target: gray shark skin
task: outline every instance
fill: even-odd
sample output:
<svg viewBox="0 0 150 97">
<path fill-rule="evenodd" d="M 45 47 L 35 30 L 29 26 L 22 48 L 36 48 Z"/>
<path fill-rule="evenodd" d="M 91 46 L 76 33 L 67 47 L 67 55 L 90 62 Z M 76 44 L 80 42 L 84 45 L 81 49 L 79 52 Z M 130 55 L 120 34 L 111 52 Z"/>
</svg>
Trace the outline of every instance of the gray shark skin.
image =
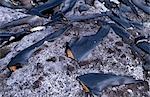
<svg viewBox="0 0 150 97">
<path fill-rule="evenodd" d="M 148 71 L 150 70 L 150 42 L 149 44 L 148 39 L 142 36 L 139 37 L 133 41 L 130 39 L 131 35 L 125 30 L 121 27 L 120 27 L 116 24 L 113 23 L 109 24 L 116 34 L 121 37 L 123 41 L 129 45 L 130 45 L 130 48 L 133 54 L 138 57 L 142 59 L 144 61 L 143 64 L 143 68 Z M 145 55 L 146 54 L 148 55 Z"/>
<path fill-rule="evenodd" d="M 130 47 L 131 51 L 135 54 L 133 55 L 140 57 L 138 58 L 142 58 L 142 57 L 144 54 L 143 50 L 142 50 L 138 47 L 137 46 L 131 38 L 132 36 L 128 33 L 130 32 L 128 32 L 120 26 L 116 24 L 112 23 L 109 23 L 109 24 L 115 33 L 120 37 L 121 37 L 124 42 L 125 43 L 131 46 Z"/>
<path fill-rule="evenodd" d="M 16 26 L 25 25 L 23 24 L 28 24 L 33 26 L 42 24 L 42 19 L 40 17 L 36 16 L 25 16 L 27 17 L 20 18 L 16 20 L 14 20 L 5 24 L 4 24 L 0 26 L 0 29 L 4 29 L 11 28 Z"/>
<path fill-rule="evenodd" d="M 138 52 L 139 56 L 140 55 L 142 54 L 143 55 L 142 53 L 143 51 L 148 54 L 150 54 L 150 43 L 148 41 L 149 40 L 144 38 L 144 39 L 137 38 L 139 39 L 135 39 L 135 41 L 131 40 L 131 35 L 128 33 L 130 32 L 128 32 L 124 29 L 116 24 L 112 23 L 109 23 L 109 24 L 116 34 L 121 37 L 123 41 L 129 45 L 130 45 L 130 47 L 134 52 Z M 141 35 L 140 37 L 142 37 Z M 146 39 L 147 41 L 145 41 Z M 139 50 L 140 49 L 142 50 Z"/>
<path fill-rule="evenodd" d="M 130 7 L 134 13 L 138 16 L 138 13 L 133 3 L 128 0 L 119 0 L 117 1 L 121 2 L 126 5 Z"/>
<path fill-rule="evenodd" d="M 126 28 L 135 27 L 139 29 L 141 29 L 143 26 L 141 23 L 135 22 L 128 19 L 120 15 L 119 16 L 119 12 L 118 14 L 112 11 L 113 12 L 108 12 L 106 13 L 111 20 L 112 20 L 119 25 L 126 29 Z"/>
<path fill-rule="evenodd" d="M 147 55 L 145 58 L 145 62 L 143 66 L 144 70 L 146 71 L 150 71 L 150 55 Z"/>
<path fill-rule="evenodd" d="M 70 11 L 71 11 L 75 4 L 76 4 L 77 0 L 66 0 L 66 2 L 64 2 L 64 6 L 61 11 L 61 12 L 65 13 L 64 14 Z"/>
<path fill-rule="evenodd" d="M 95 19 L 99 17 L 108 16 L 104 13 L 100 13 L 102 14 L 96 13 L 94 14 L 82 15 L 83 16 L 72 15 L 68 17 L 66 17 L 67 19 L 68 20 L 72 22 L 78 22 L 92 19 Z"/>
<path fill-rule="evenodd" d="M 131 0 L 135 6 L 142 10 L 146 13 L 150 15 L 150 6 L 146 5 L 144 2 L 144 0 Z"/>
<path fill-rule="evenodd" d="M 104 37 L 106 37 L 109 32 L 110 28 L 108 25 L 104 25 L 103 27 L 102 25 L 102 29 L 101 27 L 96 34 L 89 36 L 85 36 L 78 38 L 77 38 L 73 41 L 69 43 L 66 49 L 70 49 L 73 54 L 73 55 L 75 59 L 76 60 L 80 61 L 94 48 L 98 45 L 100 41 L 102 41 Z"/>
<path fill-rule="evenodd" d="M 31 56 L 34 51 L 36 51 L 36 47 L 37 48 L 42 45 L 45 41 L 52 42 L 62 35 L 63 33 L 69 29 L 71 29 L 69 28 L 73 25 L 66 25 L 66 26 L 62 28 L 55 32 L 48 35 L 44 38 L 36 43 L 28 47 L 17 54 L 16 56 L 12 58 L 8 65 L 7 66 L 9 70 L 11 66 L 15 66 L 19 64 L 20 67 L 21 65 L 21 67 L 26 64 L 27 64 L 28 60 Z"/>
<path fill-rule="evenodd" d="M 136 37 L 135 42 L 136 46 L 142 50 L 146 53 L 150 55 L 150 42 L 148 42 L 148 38 L 144 37 L 145 36 L 141 36 L 137 38 Z"/>
<path fill-rule="evenodd" d="M 126 76 L 116 75 L 110 73 L 106 74 L 102 73 L 90 73 L 86 74 L 79 76 L 76 78 L 78 81 L 83 83 L 89 90 L 93 95 L 97 95 L 97 96 L 101 95 L 101 93 L 103 90 L 108 88 L 109 87 L 113 87 L 117 86 L 122 85 L 132 84 L 142 82 L 142 80 L 135 80 L 134 78 Z"/>
<path fill-rule="evenodd" d="M 143 42 L 136 44 L 136 46 L 143 50 L 145 52 L 150 55 L 150 43 L 146 42 Z"/>
<path fill-rule="evenodd" d="M 112 23 L 109 24 L 116 34 L 121 37 L 123 41 L 129 44 L 129 40 L 131 35 L 127 32 L 125 31 L 127 30 L 125 30 L 121 27 L 116 24 Z"/>
<path fill-rule="evenodd" d="M 49 14 L 53 11 L 53 7 L 54 8 L 62 3 L 64 0 L 49 0 L 49 1 L 43 4 L 33 8 L 26 13 L 33 15 L 38 15 L 38 16 L 47 18 L 49 17 L 45 14 Z"/>
<path fill-rule="evenodd" d="M 66 0 L 64 3 L 64 5 L 62 9 L 55 13 L 54 12 L 54 16 L 53 14 L 51 18 L 53 21 L 61 19 L 63 16 L 64 15 L 68 12 L 71 11 L 75 4 L 76 4 L 77 0 Z"/>
</svg>

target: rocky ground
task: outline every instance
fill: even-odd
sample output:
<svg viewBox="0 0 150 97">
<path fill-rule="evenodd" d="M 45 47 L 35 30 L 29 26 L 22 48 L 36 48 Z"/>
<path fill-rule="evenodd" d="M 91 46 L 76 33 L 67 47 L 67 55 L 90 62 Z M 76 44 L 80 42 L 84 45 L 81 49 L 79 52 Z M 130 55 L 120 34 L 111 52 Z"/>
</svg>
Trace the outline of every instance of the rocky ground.
<svg viewBox="0 0 150 97">
<path fill-rule="evenodd" d="M 90 35 L 95 34 L 99 27 L 91 20 L 91 21 L 82 22 L 78 23 L 78 22 L 73 23 L 73 28 L 66 32 L 64 35 L 53 42 L 47 42 L 42 45 L 33 55 L 28 61 L 28 63 L 20 69 L 13 73 L 10 77 L 6 79 L 0 78 L 0 97 L 85 97 L 81 87 L 76 79 L 77 76 L 88 73 L 95 72 L 113 73 L 117 75 L 125 75 L 134 77 L 134 78 L 147 81 L 150 86 L 150 78 L 145 78 L 143 71 L 142 65 L 142 61 L 138 58 L 133 56 L 128 44 L 123 43 L 122 39 L 115 34 L 112 30 L 105 39 L 95 48 L 92 51 L 82 62 L 77 62 L 71 59 L 66 57 L 65 52 L 65 44 L 70 41 L 72 37 L 79 35 L 80 36 Z M 59 25 L 55 26 L 50 26 L 45 30 L 32 33 L 24 37 L 21 41 L 13 43 L 0 50 L 1 54 L 8 51 L 9 52 L 5 57 L 0 59 L 0 70 L 6 66 L 9 62 L 17 53 L 35 43 L 48 34 L 53 32 L 61 26 Z M 150 87 L 146 84 L 139 84 L 123 85 L 115 87 L 110 87 L 104 90 L 101 97 L 150 97 L 150 90 L 149 92 Z M 26 14 L 19 12 L 21 10 L 15 10 L 3 7 L 0 7 L 0 25 L 4 25 L 3 24 L 18 18 L 26 16 Z M 144 21 L 144 27 L 142 30 L 132 29 L 129 30 L 135 38 L 140 32 L 144 35 L 148 35 L 150 31 L 150 20 L 148 15 L 144 14 L 139 10 Z M 79 15 L 98 12 L 103 10 L 98 6 L 95 8 L 91 7 L 88 11 L 83 13 L 75 12 L 76 13 L 71 12 L 67 15 L 74 14 Z M 130 16 L 130 18 L 140 21 L 142 20 Z M 79 4 L 79 1 L 76 5 L 76 8 Z"/>
</svg>

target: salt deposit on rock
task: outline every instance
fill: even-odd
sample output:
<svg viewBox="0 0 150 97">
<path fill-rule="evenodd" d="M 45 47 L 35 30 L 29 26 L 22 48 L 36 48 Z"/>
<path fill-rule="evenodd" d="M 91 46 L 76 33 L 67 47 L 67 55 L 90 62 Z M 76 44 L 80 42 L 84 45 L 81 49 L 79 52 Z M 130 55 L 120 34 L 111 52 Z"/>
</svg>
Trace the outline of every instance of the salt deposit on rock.
<svg viewBox="0 0 150 97">
<path fill-rule="evenodd" d="M 86 58 L 84 62 L 77 63 L 76 61 L 70 59 L 65 56 L 65 44 L 70 41 L 72 37 L 79 35 L 81 36 L 90 35 L 94 34 L 100 28 L 92 23 L 85 23 L 81 22 L 81 23 L 76 22 L 72 24 L 74 27 L 59 38 L 53 42 L 47 42 L 40 47 L 37 53 L 33 54 L 33 56 L 28 60 L 28 64 L 22 67 L 24 68 L 19 69 L 11 75 L 12 76 L 5 80 L 0 80 L 0 85 L 3 87 L 0 87 L 0 97 L 84 97 L 81 87 L 76 79 L 77 76 L 88 73 L 95 72 L 113 73 L 117 75 L 122 75 L 133 76 L 134 78 L 144 80 L 144 77 L 142 65 L 141 66 L 142 61 L 138 59 L 139 58 L 134 59 L 128 45 L 122 42 L 121 38 L 117 36 L 114 32 L 110 32 L 106 38 L 95 48 L 91 52 Z M 6 66 L 13 56 L 14 57 L 20 51 L 26 48 L 35 43 L 50 33 L 54 32 L 58 27 L 48 26 L 50 27 L 42 31 L 35 32 L 24 37 L 21 41 L 12 44 L 8 46 L 12 47 L 11 52 L 4 58 L 0 60 L 0 70 L 5 66 Z M 112 89 L 111 87 L 107 90 L 103 92 L 102 97 L 123 97 L 121 96 L 110 96 L 112 92 L 112 94 L 116 95 L 114 91 L 119 94 L 117 91 L 122 91 L 119 93 L 127 94 L 129 96 L 122 96 L 125 97 L 148 97 L 150 93 L 146 91 L 142 90 L 136 90 L 126 89 L 127 86 L 117 87 L 118 88 Z M 26 15 L 20 12 L 8 8 L 0 7 L 0 25 L 18 18 L 26 16 Z M 96 13 L 103 12 L 108 10 L 103 4 L 96 0 L 95 5 L 96 8 L 90 7 L 90 9 L 83 14 L 92 13 Z M 146 21 L 144 24 L 145 27 L 143 33 L 145 35 L 149 34 L 148 32 L 150 29 L 150 21 Z M 75 14 L 80 15 L 84 13 L 70 11 L 67 15 Z M 113 1 L 118 3 L 118 0 L 110 0 Z M 146 80 L 148 81 L 150 85 L 150 79 Z M 123 91 L 125 87 L 125 93 Z M 83 2 L 83 0 L 78 0 Z M 76 3 L 79 4 L 81 3 Z"/>
</svg>

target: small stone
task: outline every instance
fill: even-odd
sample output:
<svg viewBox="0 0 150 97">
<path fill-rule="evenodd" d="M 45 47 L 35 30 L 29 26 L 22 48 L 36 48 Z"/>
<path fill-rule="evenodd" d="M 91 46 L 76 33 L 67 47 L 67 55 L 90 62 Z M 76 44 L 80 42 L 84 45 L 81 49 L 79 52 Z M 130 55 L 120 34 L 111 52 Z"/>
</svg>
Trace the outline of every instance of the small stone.
<svg viewBox="0 0 150 97">
<path fill-rule="evenodd" d="M 59 61 L 61 61 L 65 60 L 65 57 L 61 56 L 59 56 Z"/>
<path fill-rule="evenodd" d="M 40 80 L 38 80 L 33 83 L 33 87 L 32 88 L 34 89 L 39 88 L 41 84 L 42 84 Z"/>
<path fill-rule="evenodd" d="M 49 58 L 45 61 L 50 62 L 56 62 L 57 60 L 57 58 L 56 57 L 53 57 Z"/>
<path fill-rule="evenodd" d="M 119 41 L 114 44 L 118 46 L 123 46 L 123 42 Z"/>
<path fill-rule="evenodd" d="M 71 72 L 75 70 L 75 68 L 73 66 L 69 65 L 67 66 L 67 70 Z"/>
<path fill-rule="evenodd" d="M 38 48 L 34 53 L 34 55 L 36 55 L 40 53 L 41 50 L 42 52 L 43 48 Z"/>
<path fill-rule="evenodd" d="M 112 54 L 110 53 L 114 53 L 114 50 L 113 50 L 109 48 L 107 52 L 107 53 Z"/>
<path fill-rule="evenodd" d="M 121 49 L 120 49 L 116 47 L 115 49 L 119 52 L 121 52 Z"/>
<path fill-rule="evenodd" d="M 123 54 L 119 57 L 124 58 L 126 58 L 126 56 L 127 55 Z"/>
<path fill-rule="evenodd" d="M 38 79 L 39 80 L 36 80 L 33 84 L 33 89 L 39 88 L 42 83 L 41 81 L 44 79 L 41 75 Z"/>
<path fill-rule="evenodd" d="M 39 80 L 43 80 L 45 78 L 41 76 L 40 75 Z"/>
</svg>

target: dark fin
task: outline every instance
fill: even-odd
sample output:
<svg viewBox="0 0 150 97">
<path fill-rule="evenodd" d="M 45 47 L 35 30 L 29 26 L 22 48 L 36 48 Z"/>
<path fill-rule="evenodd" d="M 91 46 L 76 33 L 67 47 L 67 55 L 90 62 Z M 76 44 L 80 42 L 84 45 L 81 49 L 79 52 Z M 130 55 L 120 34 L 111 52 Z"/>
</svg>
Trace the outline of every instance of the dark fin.
<svg viewBox="0 0 150 97">
<path fill-rule="evenodd" d="M 80 85 L 84 84 L 87 88 L 88 86 L 89 91 L 93 93 L 92 94 L 99 96 L 101 95 L 101 93 L 103 90 L 108 88 L 109 87 L 113 87 L 121 85 L 134 84 L 139 83 L 144 81 L 140 80 L 135 80 L 134 78 L 126 76 L 116 75 L 110 73 L 106 74 L 102 73 L 87 73 L 89 74 L 85 74 L 77 77 L 77 80 L 81 83 L 83 83 Z"/>
<path fill-rule="evenodd" d="M 131 35 L 124 29 L 116 24 L 112 23 L 110 23 L 111 28 L 112 28 L 117 35 L 120 36 L 125 43 L 130 44 L 131 43 L 130 39 Z"/>
<path fill-rule="evenodd" d="M 131 50 L 133 55 L 142 59 L 143 59 L 143 57 L 145 54 L 143 51 L 134 44 L 130 44 L 130 48 Z"/>
<path fill-rule="evenodd" d="M 113 13 L 109 13 L 108 16 L 108 17 L 116 23 L 124 28 L 128 28 L 132 26 L 131 25 L 128 21 L 121 19 L 120 18 L 116 13 L 112 12 Z"/>
<path fill-rule="evenodd" d="M 55 32 L 48 35 L 41 40 L 30 46 L 26 48 L 20 52 L 14 57 L 13 57 L 7 66 L 7 69 L 8 67 L 10 71 L 14 71 L 21 67 L 22 67 L 22 66 L 27 64 L 28 60 L 31 56 L 37 49 L 39 46 L 40 46 L 46 41 L 52 42 L 62 35 L 63 33 L 69 29 L 71 29 L 69 28 L 73 26 L 71 25 L 66 25 L 65 27 L 61 28 L 57 31 L 55 31 Z"/>
<path fill-rule="evenodd" d="M 143 66 L 144 70 L 144 71 L 149 72 L 150 72 L 150 55 L 146 55 L 148 56 L 145 56 L 144 60 L 145 62 Z M 150 75 L 149 74 L 149 76 L 150 76 Z"/>
<path fill-rule="evenodd" d="M 103 40 L 103 38 L 105 38 L 109 32 L 110 27 L 108 25 L 104 25 L 103 27 L 102 25 L 102 29 L 101 27 L 96 34 L 89 36 L 84 36 L 80 38 L 75 38 L 77 39 L 72 42 L 68 44 L 68 47 L 70 48 L 66 48 L 68 52 L 69 51 L 70 51 L 72 55 L 70 56 L 74 56 L 71 58 L 74 58 L 76 60 L 81 61 L 83 58 L 84 57 L 94 48 L 99 44 L 99 42 Z"/>
<path fill-rule="evenodd" d="M 64 0 L 51 0 L 43 4 L 33 8 L 26 13 L 28 13 L 32 15 L 39 15 L 37 16 L 48 18 L 49 16 L 47 15 L 52 13 L 54 8 L 61 4 Z"/>
<path fill-rule="evenodd" d="M 146 13 L 150 15 L 150 7 L 148 5 L 144 4 L 143 0 L 131 0 L 135 6 L 142 10 Z"/>
<path fill-rule="evenodd" d="M 131 4 L 133 3 L 128 0 L 117 0 L 120 2 L 130 7 L 133 12 L 138 16 L 139 16 L 138 13 L 138 12 L 135 7 L 134 4 Z"/>
<path fill-rule="evenodd" d="M 68 20 L 74 22 L 81 22 L 86 20 L 95 19 L 99 17 L 106 16 L 108 15 L 105 13 L 100 13 L 102 14 L 96 13 L 95 14 L 91 14 L 79 16 L 74 15 L 67 17 Z"/>
<path fill-rule="evenodd" d="M 51 19 L 54 20 L 58 20 L 63 18 L 67 12 L 71 11 L 75 4 L 76 4 L 77 0 L 71 0 L 68 2 L 69 1 L 64 2 L 64 7 L 60 10 L 52 15 Z"/>
<path fill-rule="evenodd" d="M 25 16 L 27 17 L 20 18 L 16 20 L 14 20 L 5 24 L 1 25 L 0 28 L 1 29 L 5 29 L 13 27 L 22 25 L 27 24 L 29 24 L 33 26 L 33 24 L 34 26 L 36 22 L 37 24 L 39 20 L 39 23 L 41 21 L 42 22 L 40 17 L 36 16 Z"/>
</svg>

